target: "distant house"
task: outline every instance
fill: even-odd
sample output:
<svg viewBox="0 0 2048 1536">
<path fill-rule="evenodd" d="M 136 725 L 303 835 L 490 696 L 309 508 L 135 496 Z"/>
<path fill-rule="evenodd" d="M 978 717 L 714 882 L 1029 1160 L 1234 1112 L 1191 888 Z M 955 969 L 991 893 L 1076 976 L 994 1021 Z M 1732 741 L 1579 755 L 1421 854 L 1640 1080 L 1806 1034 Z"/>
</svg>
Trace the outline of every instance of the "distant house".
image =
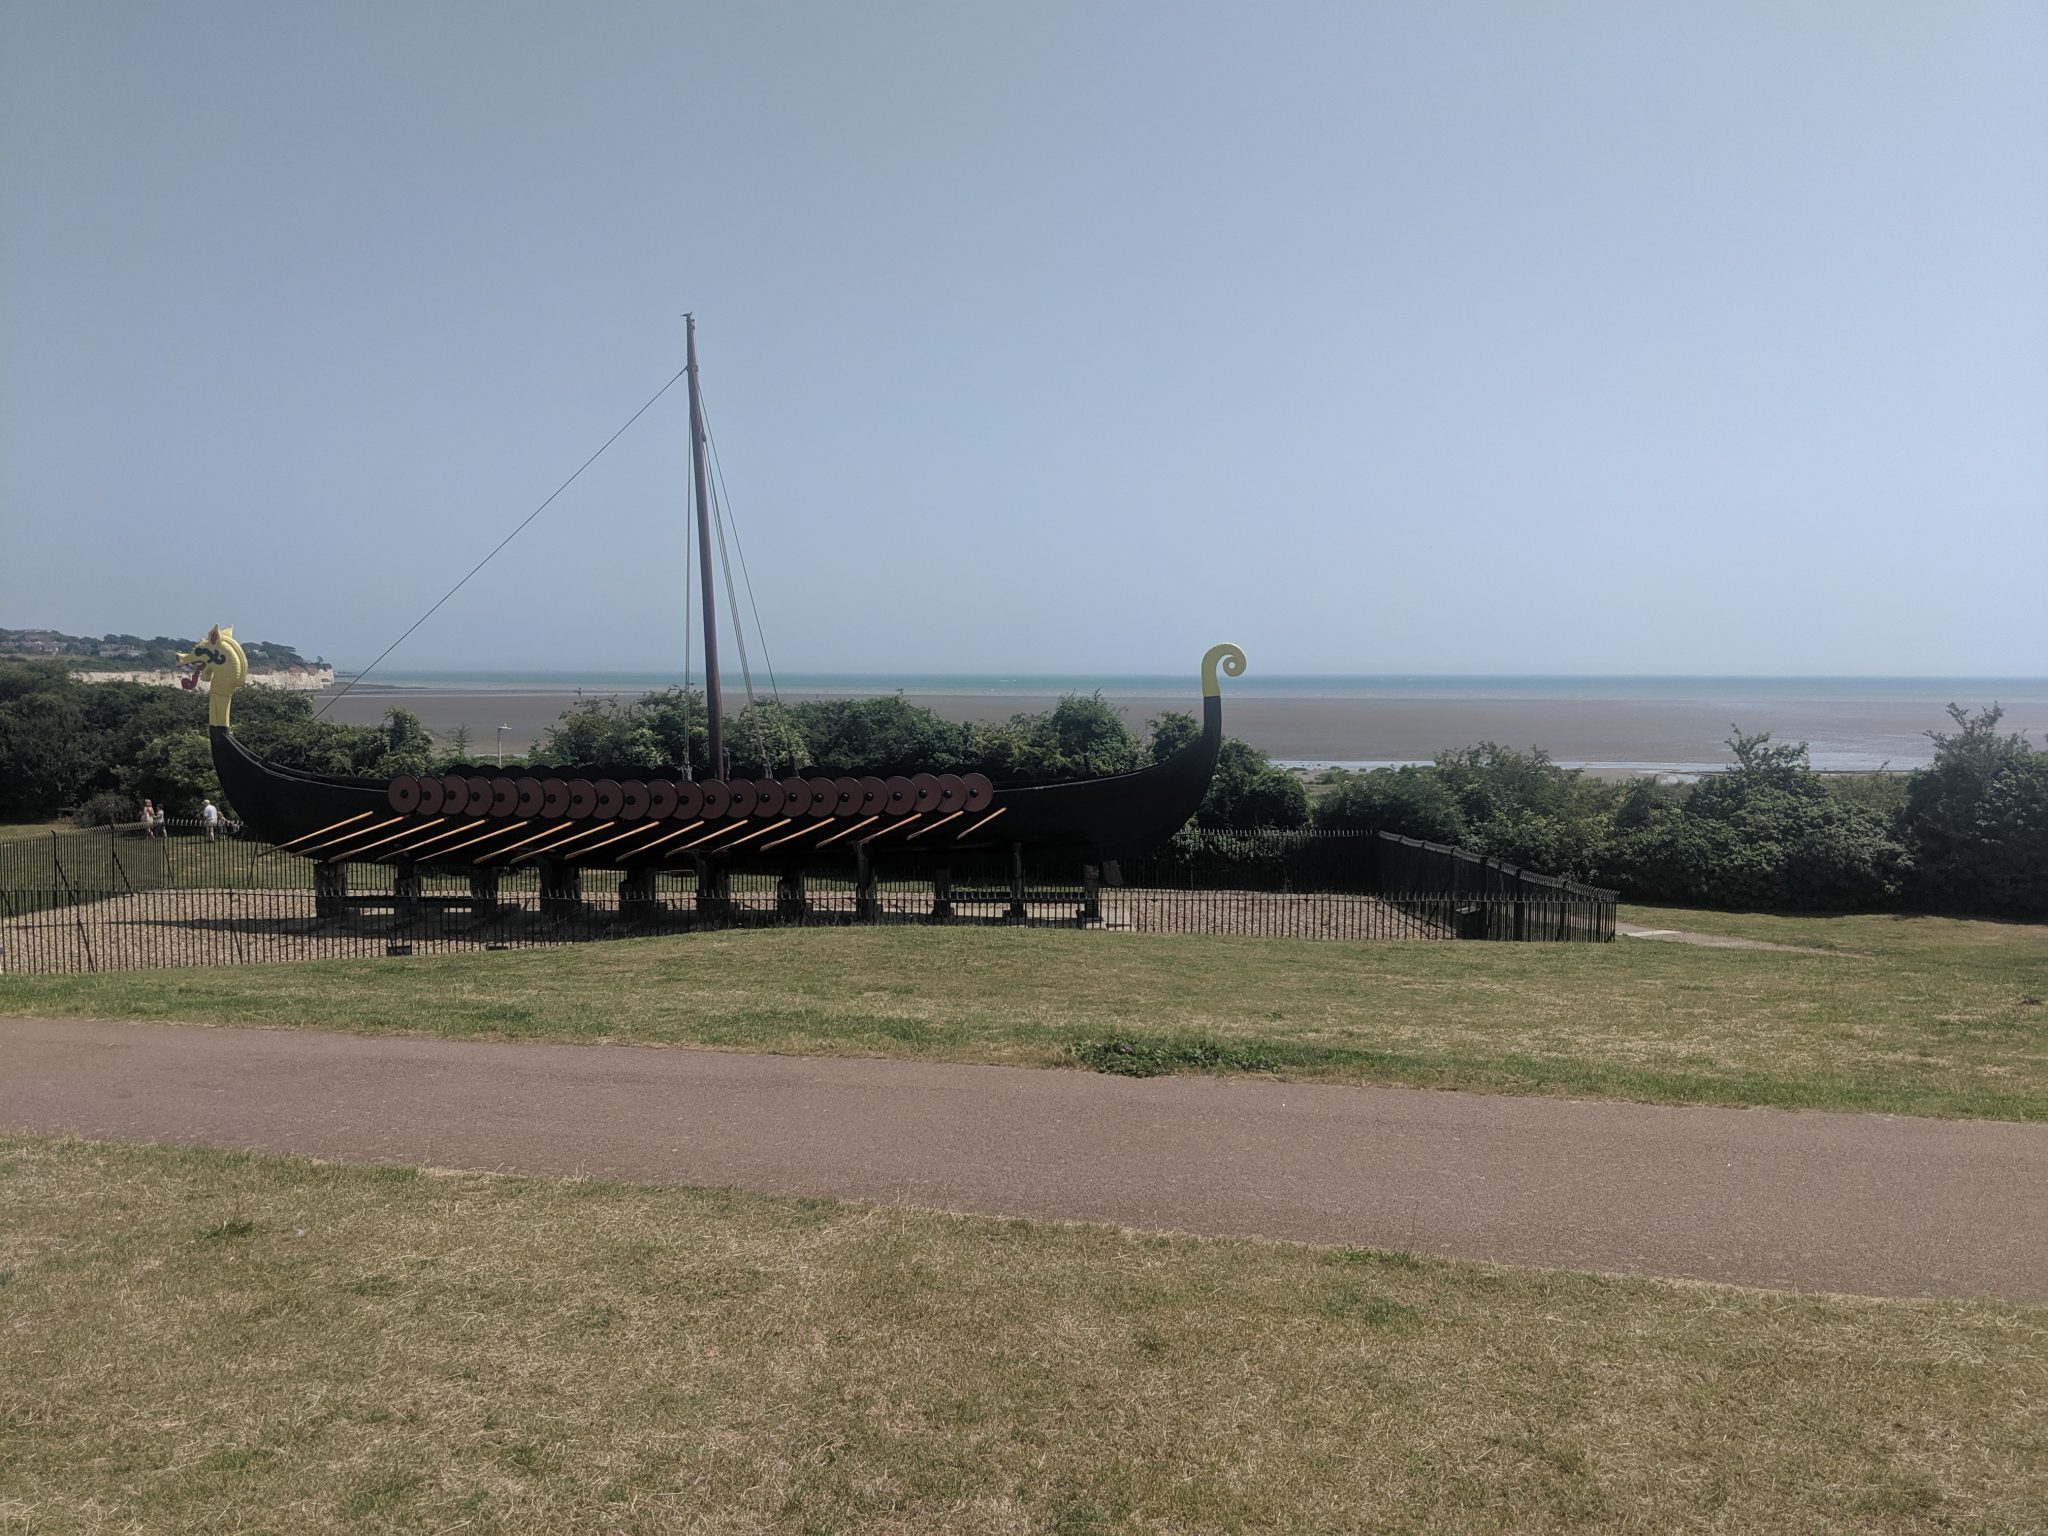
<svg viewBox="0 0 2048 1536">
<path fill-rule="evenodd" d="M 111 644 L 101 643 L 97 648 L 97 654 L 102 657 L 111 658 L 135 658 L 144 655 L 143 646 L 128 644 Z"/>
</svg>

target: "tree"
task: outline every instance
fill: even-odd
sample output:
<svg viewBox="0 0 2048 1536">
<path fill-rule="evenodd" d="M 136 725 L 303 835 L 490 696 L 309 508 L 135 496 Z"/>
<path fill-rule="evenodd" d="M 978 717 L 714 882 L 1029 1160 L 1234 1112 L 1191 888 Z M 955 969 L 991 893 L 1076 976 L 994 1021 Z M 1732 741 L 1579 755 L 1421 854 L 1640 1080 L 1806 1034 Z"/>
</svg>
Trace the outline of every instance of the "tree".
<svg viewBox="0 0 2048 1536">
<path fill-rule="evenodd" d="M 1540 747 L 1523 752 L 1488 741 L 1437 755 L 1434 768 L 1459 807 L 1468 847 L 1502 861 L 1549 874 L 1583 877 L 1593 867 L 1613 809 L 1614 791 L 1585 779 L 1582 770 L 1560 768 Z"/>
<path fill-rule="evenodd" d="M 802 770 L 811 764 L 809 744 L 784 706 L 773 700 L 758 700 L 750 704 L 726 727 L 725 746 L 732 774 L 779 776 Z"/>
<path fill-rule="evenodd" d="M 97 782 L 107 759 L 104 733 L 90 728 L 83 694 L 87 686 L 72 681 L 63 662 L 0 663 L 0 818 L 25 819 L 49 816 L 81 800 L 101 784 Z"/>
<path fill-rule="evenodd" d="M 1155 763 L 1161 762 L 1194 743 L 1201 736 L 1201 727 L 1192 714 L 1179 711 L 1168 711 L 1148 722 L 1150 759 Z"/>
<path fill-rule="evenodd" d="M 1650 806 L 1646 814 L 1624 816 L 1620 832 L 1601 850 L 1599 876 L 1639 899 L 1792 910 L 1844 910 L 1885 906 L 1897 899 L 1912 861 L 1882 816 L 1832 795 L 1811 768 L 1805 743 L 1772 743 L 1768 733 L 1746 735 L 1737 728 L 1728 743 L 1737 760 L 1732 769 L 1706 778 L 1674 809 Z"/>
<path fill-rule="evenodd" d="M 2036 917 L 2048 915 L 2048 754 L 2035 751 L 2022 733 L 1999 733 L 2003 710 L 1995 704 L 1974 716 L 1952 703 L 1948 711 L 1956 731 L 1929 733 L 1937 752 L 1933 763 L 1913 775 L 1908 784 L 1904 827 L 1915 853 L 1917 877 L 1913 888 L 1916 899 L 1943 910 L 1984 911 Z"/>
<path fill-rule="evenodd" d="M 810 758 L 825 774 L 895 774 L 951 771 L 969 766 L 969 728 L 945 721 L 928 707 L 911 704 L 899 694 L 875 698 L 807 700 L 787 708 L 790 721 L 805 738 Z"/>
<path fill-rule="evenodd" d="M 1260 828 L 1298 828 L 1309 822 L 1309 804 L 1306 788 L 1296 775 L 1272 765 L 1266 753 L 1237 738 L 1227 738 L 1221 743 L 1217 765 L 1209 790 L 1194 819 L 1203 827 Z"/>
<path fill-rule="evenodd" d="M 178 818 L 198 817 L 203 803 L 210 798 L 218 804 L 224 799 L 213 766 L 210 739 L 204 731 L 185 729 L 153 738 L 119 771 L 123 790 L 135 801 L 148 797 L 166 815 Z"/>
<path fill-rule="evenodd" d="M 1134 771 L 1152 759 L 1149 749 L 1140 743 L 1116 711 L 1098 693 L 1064 695 L 1050 712 L 1016 714 L 999 726 L 975 728 L 970 737 L 970 755 L 982 770 L 995 776 L 1042 782 L 1097 777 Z"/>
<path fill-rule="evenodd" d="M 374 756 L 358 770 L 367 775 L 391 777 L 401 774 L 421 775 L 434 771 L 436 756 L 432 737 L 417 713 L 398 707 L 388 708 L 372 743 Z"/>
<path fill-rule="evenodd" d="M 1465 836 L 1465 824 L 1455 798 L 1435 768 L 1406 766 L 1357 772 L 1333 771 L 1330 790 L 1312 805 L 1313 824 L 1321 828 L 1385 831 L 1445 844 L 1459 844 Z"/>
<path fill-rule="evenodd" d="M 652 737 L 656 757 L 661 765 L 678 767 L 689 766 L 695 771 L 702 771 L 709 757 L 708 713 L 703 692 L 696 689 L 673 687 L 644 695 L 629 707 L 631 713 L 643 722 Z"/>
<path fill-rule="evenodd" d="M 529 762 L 542 765 L 582 765 L 633 768 L 664 766 L 663 756 L 645 711 L 605 698 L 586 701 L 563 711 L 556 724 L 545 729 L 529 756 Z"/>
</svg>

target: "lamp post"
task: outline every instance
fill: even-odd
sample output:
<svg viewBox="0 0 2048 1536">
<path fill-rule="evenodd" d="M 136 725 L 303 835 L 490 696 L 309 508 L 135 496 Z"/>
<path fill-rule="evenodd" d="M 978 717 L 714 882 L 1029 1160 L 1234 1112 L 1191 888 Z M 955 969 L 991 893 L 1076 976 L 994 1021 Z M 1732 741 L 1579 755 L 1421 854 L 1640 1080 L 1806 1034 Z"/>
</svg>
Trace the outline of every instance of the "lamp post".
<svg viewBox="0 0 2048 1536">
<path fill-rule="evenodd" d="M 504 723 L 496 727 L 497 737 L 497 766 L 502 767 L 504 763 L 503 736 L 510 727 Z"/>
</svg>

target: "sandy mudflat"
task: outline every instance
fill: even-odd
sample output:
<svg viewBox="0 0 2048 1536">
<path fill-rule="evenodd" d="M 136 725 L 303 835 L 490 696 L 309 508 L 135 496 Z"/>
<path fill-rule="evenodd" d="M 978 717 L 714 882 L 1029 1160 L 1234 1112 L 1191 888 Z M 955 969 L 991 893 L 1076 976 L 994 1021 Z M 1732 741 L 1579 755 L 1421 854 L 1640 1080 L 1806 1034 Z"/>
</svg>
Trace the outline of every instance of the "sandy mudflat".
<svg viewBox="0 0 2048 1536">
<path fill-rule="evenodd" d="M 1517 747 L 1541 746 L 1562 762 L 1677 765 L 1724 762 L 1731 724 L 1812 743 L 1817 767 L 1913 766 L 1928 759 L 1927 730 L 1947 727 L 1943 697 L 1918 700 L 1769 699 L 1750 702 L 1561 698 L 1277 697 L 1225 692 L 1225 729 L 1283 760 L 1423 761 L 1444 749 L 1489 739 Z M 485 756 L 495 750 L 497 724 L 506 724 L 506 753 L 519 754 L 578 697 L 574 690 L 503 688 L 465 691 L 363 684 L 339 700 L 329 717 L 353 723 L 373 723 L 394 703 L 412 709 L 440 736 L 466 723 L 474 751 Z M 1052 707 L 1055 695 L 918 693 L 910 697 L 950 720 L 985 720 Z M 1184 694 L 1104 695 L 1135 728 L 1166 710 L 1197 711 L 1200 702 L 1192 688 Z M 2008 699 L 2007 729 L 2048 732 L 2048 699 Z M 628 697 L 632 694 L 587 690 L 581 698 Z M 808 696 L 788 690 L 786 700 Z"/>
</svg>

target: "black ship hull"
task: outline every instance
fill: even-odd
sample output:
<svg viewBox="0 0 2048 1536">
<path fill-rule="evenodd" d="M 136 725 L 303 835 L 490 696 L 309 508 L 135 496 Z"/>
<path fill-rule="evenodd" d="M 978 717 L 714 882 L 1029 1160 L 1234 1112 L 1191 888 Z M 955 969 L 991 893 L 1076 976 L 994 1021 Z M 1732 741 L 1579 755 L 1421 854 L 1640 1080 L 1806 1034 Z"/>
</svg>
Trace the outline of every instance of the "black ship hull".
<svg viewBox="0 0 2048 1536">
<path fill-rule="evenodd" d="M 788 870 L 839 863 L 942 864 L 957 856 L 1017 847 L 1099 863 L 1133 857 L 1166 841 L 1194 814 L 1208 790 L 1221 746 L 1221 699 L 1205 695 L 1201 736 L 1171 757 L 1140 771 L 1077 782 L 998 787 L 979 775 L 923 774 L 890 778 L 804 775 L 781 779 L 691 780 L 672 771 L 604 764 L 557 768 L 464 767 L 437 776 L 376 779 L 317 774 L 274 764 L 247 751 L 224 724 L 211 727 L 212 758 L 224 795 L 248 829 L 282 848 L 320 863 L 410 863 L 420 868 L 503 869 L 551 861 L 558 867 L 630 871 L 686 868 L 704 860 L 736 868 Z"/>
</svg>

